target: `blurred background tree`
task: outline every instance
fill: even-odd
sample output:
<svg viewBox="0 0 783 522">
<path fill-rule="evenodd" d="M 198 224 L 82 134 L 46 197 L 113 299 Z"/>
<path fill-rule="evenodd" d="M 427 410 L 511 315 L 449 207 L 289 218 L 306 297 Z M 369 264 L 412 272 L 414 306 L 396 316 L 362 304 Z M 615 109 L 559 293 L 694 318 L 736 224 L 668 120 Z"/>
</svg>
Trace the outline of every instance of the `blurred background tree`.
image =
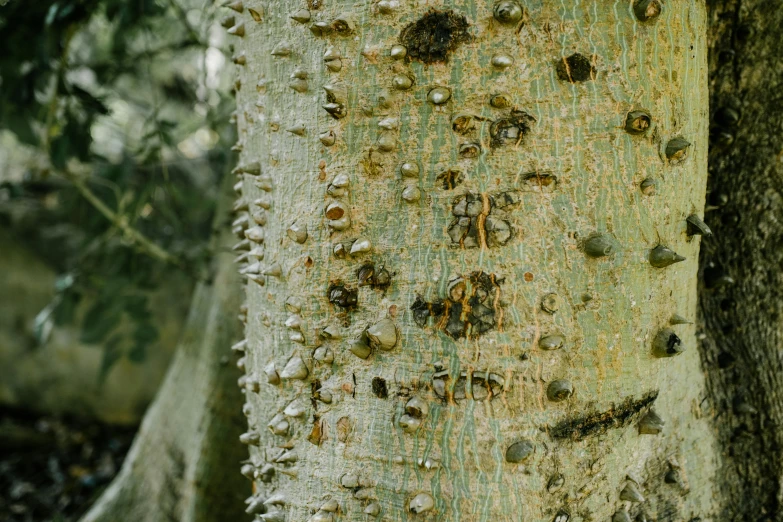
<svg viewBox="0 0 783 522">
<path fill-rule="evenodd" d="M 136 425 L 154 397 L 179 341 L 190 333 L 185 323 L 196 287 L 208 285 L 214 275 L 214 218 L 222 180 L 231 167 L 235 133 L 229 117 L 234 108 L 230 81 L 223 72 L 231 50 L 217 16 L 227 10 L 203 0 L 0 0 L 0 195 L 0 446 L 13 450 L 0 456 L 0 520 L 71 520 L 83 513 L 99 487 L 117 473 L 134 431 L 100 424 Z M 236 434 L 224 427 L 220 430 L 236 445 Z M 220 395 L 240 405 L 240 399 L 226 392 Z M 235 476 L 236 461 L 227 463 Z"/>
<path fill-rule="evenodd" d="M 2 287 L 33 303 L 10 302 L 2 326 L 6 348 L 0 348 L 18 366 L 27 354 L 36 364 L 20 376 L 38 381 L 48 375 L 35 351 L 50 342 L 57 346 L 57 328 L 69 329 L 68 344 L 75 350 L 72 337 L 78 332 L 78 343 L 100 348 L 100 354 L 78 368 L 93 375 L 95 384 L 102 384 L 118 364 L 142 365 L 153 356 L 155 369 L 145 372 L 146 391 L 126 404 L 134 409 L 115 416 L 117 420 L 136 420 L 154 392 L 154 381 L 160 379 L 187 307 L 193 282 L 203 277 L 211 219 L 220 178 L 229 169 L 230 145 L 235 139 L 228 119 L 233 105 L 226 79 L 220 73 L 226 61 L 224 35 L 216 21 L 218 6 L 198 0 L 66 0 L 31 2 L 12 0 L 0 8 L 0 37 L 4 51 L 0 57 L 0 212 L 2 250 L 24 249 L 25 256 L 4 255 L 0 263 L 17 262 L 18 271 L 6 266 Z M 56 409 L 27 383 L 12 384 L 4 380 L 0 400 Z M 78 401 L 62 401 L 61 408 L 96 412 L 101 406 Z M 28 268 L 40 261 L 42 278 Z"/>
</svg>

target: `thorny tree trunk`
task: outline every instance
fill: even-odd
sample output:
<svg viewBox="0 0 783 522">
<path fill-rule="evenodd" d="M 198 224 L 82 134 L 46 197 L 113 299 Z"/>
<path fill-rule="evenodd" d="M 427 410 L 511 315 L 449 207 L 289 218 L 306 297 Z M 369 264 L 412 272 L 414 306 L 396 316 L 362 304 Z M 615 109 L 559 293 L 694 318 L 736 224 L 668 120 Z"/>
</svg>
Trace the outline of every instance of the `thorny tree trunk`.
<svg viewBox="0 0 783 522">
<path fill-rule="evenodd" d="M 235 3 L 229 32 L 235 35 L 242 191 L 235 230 L 248 238 L 238 246 L 247 262 L 246 388 L 251 463 L 241 471 L 254 477 L 257 493 L 247 509 L 267 521 L 392 520 L 504 521 L 651 520 L 717 520 L 717 446 L 710 419 L 702 415 L 705 389 L 695 337 L 696 279 L 708 151 L 706 12 L 701 0 L 669 0 L 657 17 L 658 2 L 554 1 L 512 2 L 332 1 Z"/>
<path fill-rule="evenodd" d="M 703 250 L 700 301 L 706 336 L 702 343 L 703 361 L 722 457 L 719 470 L 722 505 L 719 520 L 782 521 L 783 431 L 783 411 L 781 345 L 783 338 L 782 304 L 783 228 L 783 160 L 783 56 L 780 49 L 783 12 L 779 3 L 756 0 L 713 1 L 710 7 L 710 76 L 712 137 L 707 221 L 715 234 Z"/>
<path fill-rule="evenodd" d="M 240 521 L 248 518 L 242 511 L 242 501 L 251 491 L 243 477 L 231 471 L 248 455 L 235 441 L 241 432 L 241 415 L 237 408 L 241 396 L 235 385 L 238 371 L 227 364 L 225 348 L 237 339 L 240 329 L 236 317 L 240 302 L 240 286 L 230 251 L 232 241 L 226 220 L 230 214 L 231 196 L 225 193 L 218 205 L 215 226 L 218 232 L 215 236 L 212 280 L 197 284 L 183 336 L 161 388 L 145 416 L 139 432 L 119 474 L 88 513 L 82 518 L 82 522 L 105 522 L 128 521 L 161 522 L 165 521 L 192 522 Z"/>
</svg>

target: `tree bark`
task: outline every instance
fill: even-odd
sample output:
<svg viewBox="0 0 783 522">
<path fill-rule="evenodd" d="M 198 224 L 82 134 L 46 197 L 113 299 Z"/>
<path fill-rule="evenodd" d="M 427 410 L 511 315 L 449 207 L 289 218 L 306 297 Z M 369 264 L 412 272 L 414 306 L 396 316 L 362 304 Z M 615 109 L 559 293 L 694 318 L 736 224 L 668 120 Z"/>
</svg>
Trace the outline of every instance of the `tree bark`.
<svg viewBox="0 0 783 522">
<path fill-rule="evenodd" d="M 264 520 L 444 520 L 711 520 L 716 514 L 717 444 L 710 419 L 701 415 L 706 392 L 695 335 L 698 229 L 704 206 L 708 143 L 706 11 L 701 1 L 666 2 L 658 17 L 654 6 L 594 1 L 564 4 L 546 0 L 521 6 L 513 2 L 355 2 L 310 0 L 308 6 L 272 0 L 262 12 L 234 5 L 236 48 L 241 193 L 235 230 L 248 238 L 240 246 L 248 281 L 245 367 L 251 465 L 257 496 L 248 509 Z"/>
<path fill-rule="evenodd" d="M 707 242 L 701 256 L 700 309 L 704 324 L 702 355 L 720 455 L 720 520 L 781 520 L 783 462 L 779 450 L 783 442 L 783 407 L 780 347 L 783 336 L 781 276 L 783 229 L 779 219 L 783 212 L 783 168 L 781 164 L 783 108 L 779 100 L 783 82 L 783 60 L 780 53 L 780 28 L 783 24 L 781 6 L 757 0 L 712 2 L 710 6 L 710 74 L 711 108 L 710 192 L 707 221 L 716 236 Z"/>
<path fill-rule="evenodd" d="M 225 192 L 216 214 L 212 280 L 197 284 L 182 338 L 162 386 L 145 416 L 138 434 L 119 474 L 87 514 L 82 518 L 82 522 L 113 522 L 119 520 L 198 522 L 213 522 L 221 520 L 245 520 L 249 517 L 242 512 L 242 502 L 251 492 L 244 479 L 233 471 L 234 465 L 246 458 L 246 453 L 236 440 L 243 428 L 239 407 L 242 398 L 235 384 L 238 374 L 228 363 L 227 349 L 240 335 L 240 322 L 235 319 L 241 300 L 240 285 L 229 249 L 233 241 L 228 229 L 231 204 L 230 186 Z"/>
</svg>

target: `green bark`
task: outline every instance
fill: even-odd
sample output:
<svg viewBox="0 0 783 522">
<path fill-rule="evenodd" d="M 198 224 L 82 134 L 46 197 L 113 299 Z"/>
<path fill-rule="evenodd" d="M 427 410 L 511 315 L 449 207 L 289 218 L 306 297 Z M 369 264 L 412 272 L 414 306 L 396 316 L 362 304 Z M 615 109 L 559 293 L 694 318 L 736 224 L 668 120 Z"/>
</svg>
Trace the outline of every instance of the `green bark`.
<svg viewBox="0 0 783 522">
<path fill-rule="evenodd" d="M 660 16 L 641 23 L 629 2 L 525 3 L 524 13 L 467 0 L 430 5 L 388 1 L 365 4 L 311 1 L 309 8 L 275 0 L 254 13 L 236 7 L 237 53 L 246 56 L 237 78 L 241 193 L 235 230 L 249 239 L 241 246 L 247 285 L 247 434 L 257 492 L 254 512 L 263 520 L 385 520 L 626 520 L 709 519 L 715 512 L 716 441 L 701 408 L 705 392 L 693 324 L 672 318 L 676 314 L 693 322 L 696 310 L 696 278 L 700 237 L 688 235 L 686 217 L 703 212 L 707 170 L 706 13 L 701 1 L 666 3 Z"/>
</svg>

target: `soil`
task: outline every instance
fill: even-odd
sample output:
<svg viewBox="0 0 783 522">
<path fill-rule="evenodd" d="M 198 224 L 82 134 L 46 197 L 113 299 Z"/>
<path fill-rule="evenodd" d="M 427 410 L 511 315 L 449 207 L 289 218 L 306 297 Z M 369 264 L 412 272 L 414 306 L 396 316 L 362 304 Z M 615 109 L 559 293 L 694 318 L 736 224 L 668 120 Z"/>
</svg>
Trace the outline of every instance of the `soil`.
<svg viewBox="0 0 783 522">
<path fill-rule="evenodd" d="M 59 418 L 0 408 L 0 522 L 75 522 L 90 506 L 118 471 L 134 437 L 137 427 L 122 427 L 100 424 L 92 420 Z"/>
</svg>

